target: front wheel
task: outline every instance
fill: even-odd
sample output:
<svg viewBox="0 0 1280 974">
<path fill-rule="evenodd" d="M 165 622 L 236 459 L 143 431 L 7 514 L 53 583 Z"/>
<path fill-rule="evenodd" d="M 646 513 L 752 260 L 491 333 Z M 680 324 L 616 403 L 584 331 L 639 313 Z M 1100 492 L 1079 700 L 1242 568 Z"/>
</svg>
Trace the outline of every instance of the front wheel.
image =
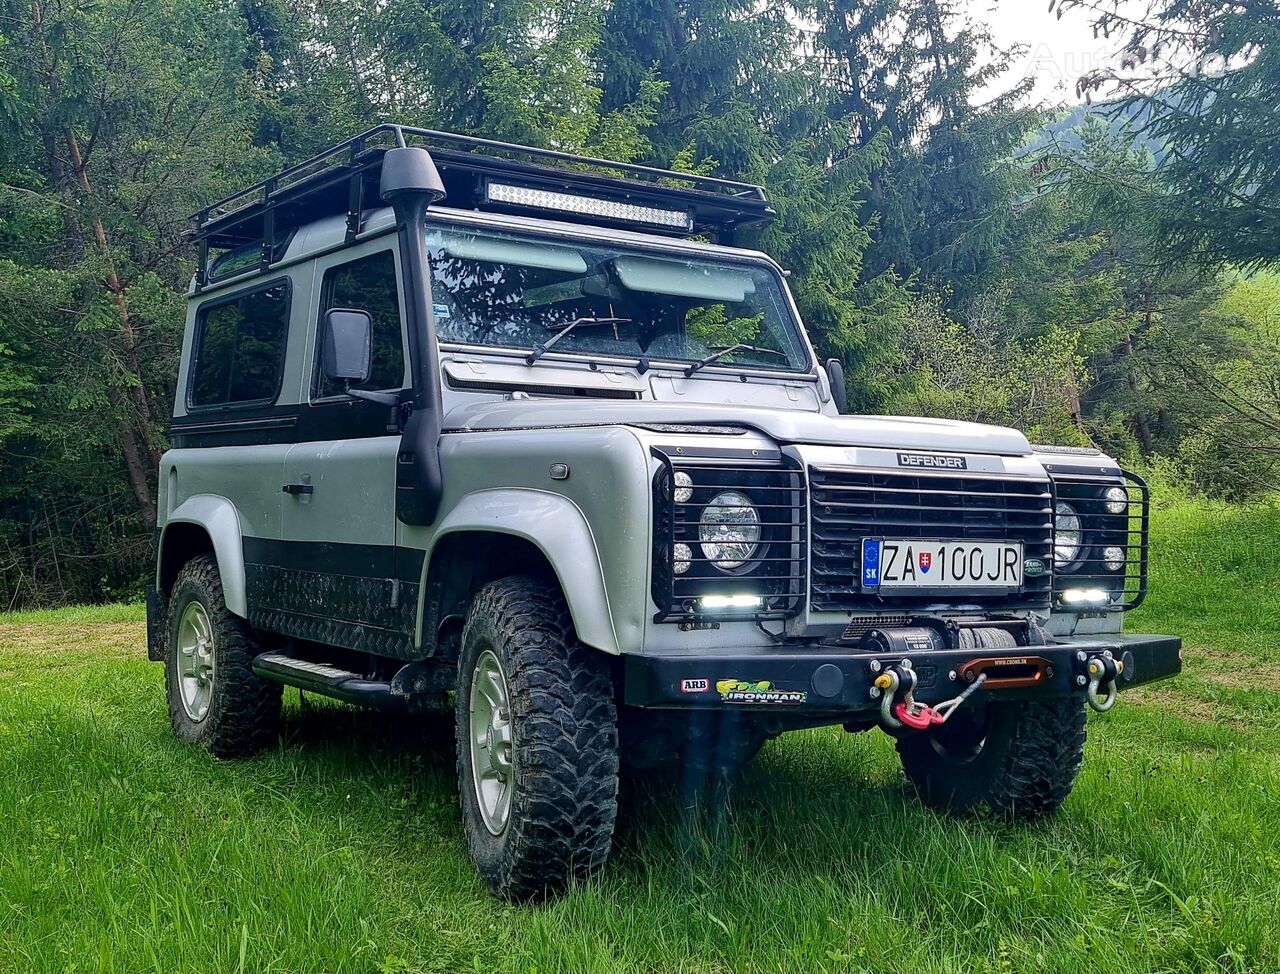
<svg viewBox="0 0 1280 974">
<path fill-rule="evenodd" d="M 1003 819 L 1035 818 L 1055 812 L 1070 792 L 1082 761 L 1085 738 L 1085 712 L 1079 696 L 1058 699 L 996 704 L 959 710 L 946 724 L 920 731 L 904 731 L 896 743 L 905 773 L 926 805 L 959 814 L 984 809 Z"/>
<path fill-rule="evenodd" d="M 515 901 L 553 893 L 601 868 L 609 855 L 617 809 L 618 759 L 617 718 L 608 658 L 577 641 L 565 602 L 556 585 L 528 577 L 510 577 L 489 584 L 478 593 L 468 613 L 461 644 L 456 699 L 456 736 L 460 800 L 464 828 L 475 867 L 495 894 Z"/>
</svg>

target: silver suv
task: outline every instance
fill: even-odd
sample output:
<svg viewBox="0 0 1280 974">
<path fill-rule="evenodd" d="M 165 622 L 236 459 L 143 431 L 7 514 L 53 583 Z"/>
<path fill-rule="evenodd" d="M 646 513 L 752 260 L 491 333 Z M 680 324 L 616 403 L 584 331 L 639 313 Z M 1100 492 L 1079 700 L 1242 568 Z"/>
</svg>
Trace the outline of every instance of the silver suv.
<svg viewBox="0 0 1280 974">
<path fill-rule="evenodd" d="M 939 420 L 846 415 L 840 364 L 817 362 L 779 266 L 764 254 L 731 246 L 735 230 L 767 221 L 773 212 L 761 187 L 384 124 L 196 215 L 200 262 L 192 285 L 169 451 L 162 460 L 157 570 L 148 601 L 149 655 L 165 662 L 169 711 L 175 734 L 220 756 L 246 755 L 276 740 L 283 684 L 361 705 L 416 711 L 455 695 L 457 762 L 463 822 L 476 867 L 495 893 L 517 900 L 553 891 L 603 865 L 612 844 L 620 765 L 683 764 L 709 776 L 733 771 L 782 731 L 824 725 L 892 733 L 907 776 L 928 805 L 1021 818 L 1052 812 L 1068 794 L 1082 759 L 1086 703 L 1104 711 L 1122 689 L 1179 672 L 1180 639 L 1122 633 L 1122 615 L 1145 594 L 1147 488 L 1096 450 L 1033 447 L 1015 430 Z"/>
</svg>

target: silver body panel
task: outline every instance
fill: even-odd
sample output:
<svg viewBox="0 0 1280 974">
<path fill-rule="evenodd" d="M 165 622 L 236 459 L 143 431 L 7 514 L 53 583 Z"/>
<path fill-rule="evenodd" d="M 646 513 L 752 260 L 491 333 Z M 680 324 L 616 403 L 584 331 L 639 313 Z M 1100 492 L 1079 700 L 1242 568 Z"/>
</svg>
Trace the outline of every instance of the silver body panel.
<svg viewBox="0 0 1280 974">
<path fill-rule="evenodd" d="M 424 631 L 423 596 L 434 553 L 442 540 L 461 531 L 519 537 L 539 547 L 559 578 L 581 640 L 614 654 L 727 651 L 771 646 L 770 637 L 751 621 L 692 631 L 656 622 L 652 594 L 654 446 L 780 450 L 804 466 L 899 470 L 898 450 L 965 455 L 969 472 L 1014 478 L 1046 478 L 1042 462 L 1019 431 L 999 427 L 927 418 L 838 415 L 823 372 L 710 366 L 689 379 L 680 364 L 655 360 L 644 373 L 632 359 L 550 352 L 530 368 L 517 350 L 441 343 L 439 354 L 443 433 L 439 445 L 445 493 L 434 525 L 413 527 L 395 519 L 398 435 L 245 446 L 174 448 L 162 459 L 160 533 L 179 523 L 203 525 L 213 540 L 231 610 L 245 615 L 246 588 L 241 539 L 393 548 L 422 562 L 408 616 L 420 655 L 430 655 L 435 634 Z M 288 278 L 293 292 L 279 406 L 307 406 L 313 386 L 320 281 L 327 266 L 395 245 L 390 211 L 373 213 L 356 243 L 343 246 L 344 220 L 334 216 L 297 232 L 281 265 L 261 281 Z M 773 263 L 757 252 L 548 221 L 440 209 L 438 217 L 492 227 L 532 228 L 577 239 L 624 241 L 663 252 L 689 252 Z M 201 304 L 252 285 L 259 279 L 247 275 L 192 295 L 178 387 L 187 389 L 196 313 Z M 1050 627 L 1060 632 L 1119 631 L 1121 613 L 1083 620 L 1056 614 Z M 812 613 L 807 604 L 785 627 L 793 635 L 842 624 L 841 613 Z M 642 429 L 636 424 L 726 426 L 745 431 L 735 437 Z M 198 418 L 180 393 L 174 419 Z M 539 392 L 538 386 L 579 389 L 573 397 Z M 284 494 L 287 483 L 313 487 L 310 494 Z M 567 479 L 552 478 L 551 464 L 567 465 Z M 596 399 L 603 391 L 629 398 Z"/>
</svg>

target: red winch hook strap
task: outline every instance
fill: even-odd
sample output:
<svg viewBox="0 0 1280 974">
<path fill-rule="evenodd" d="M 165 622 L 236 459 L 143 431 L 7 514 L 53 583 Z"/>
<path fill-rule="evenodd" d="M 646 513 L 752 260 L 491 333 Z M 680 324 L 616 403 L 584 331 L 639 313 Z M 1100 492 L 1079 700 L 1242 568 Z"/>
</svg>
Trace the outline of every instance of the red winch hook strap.
<svg viewBox="0 0 1280 974">
<path fill-rule="evenodd" d="M 923 730 L 935 724 L 941 724 L 946 717 L 937 713 L 927 705 L 915 704 L 914 709 L 910 707 L 903 701 L 895 704 L 893 710 L 894 716 L 905 725 L 914 729 Z"/>
</svg>

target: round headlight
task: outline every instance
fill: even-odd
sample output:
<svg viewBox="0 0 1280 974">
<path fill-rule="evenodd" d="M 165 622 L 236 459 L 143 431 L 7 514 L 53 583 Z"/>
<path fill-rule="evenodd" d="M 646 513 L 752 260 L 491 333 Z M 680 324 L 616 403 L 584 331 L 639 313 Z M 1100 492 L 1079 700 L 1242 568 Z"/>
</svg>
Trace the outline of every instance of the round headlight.
<svg viewBox="0 0 1280 974">
<path fill-rule="evenodd" d="M 1123 514 L 1128 506 L 1128 493 L 1123 487 L 1113 486 L 1107 489 L 1104 494 L 1105 509 L 1112 514 Z"/>
<path fill-rule="evenodd" d="M 693 481 L 689 474 L 683 471 L 677 471 L 674 475 L 675 488 L 673 497 L 676 503 L 684 504 L 691 500 L 693 492 Z"/>
<path fill-rule="evenodd" d="M 1107 546 L 1104 550 L 1104 561 L 1107 569 L 1111 571 L 1118 571 L 1124 567 L 1126 563 L 1126 552 L 1125 548 L 1118 546 Z"/>
<path fill-rule="evenodd" d="M 692 551 L 688 544 L 680 543 L 676 543 L 673 547 L 673 570 L 675 574 L 685 574 L 689 569 L 692 556 Z"/>
<path fill-rule="evenodd" d="M 1064 502 L 1057 502 L 1055 510 L 1054 562 L 1057 568 L 1066 568 L 1079 558 L 1082 547 L 1082 531 L 1080 517 L 1075 508 Z"/>
<path fill-rule="evenodd" d="M 741 567 L 751 559 L 757 549 L 761 537 L 760 518 L 748 497 L 738 491 L 727 491 L 715 496 L 702 512 L 699 525 L 699 538 L 704 555 L 720 570 L 731 571 Z"/>
</svg>

